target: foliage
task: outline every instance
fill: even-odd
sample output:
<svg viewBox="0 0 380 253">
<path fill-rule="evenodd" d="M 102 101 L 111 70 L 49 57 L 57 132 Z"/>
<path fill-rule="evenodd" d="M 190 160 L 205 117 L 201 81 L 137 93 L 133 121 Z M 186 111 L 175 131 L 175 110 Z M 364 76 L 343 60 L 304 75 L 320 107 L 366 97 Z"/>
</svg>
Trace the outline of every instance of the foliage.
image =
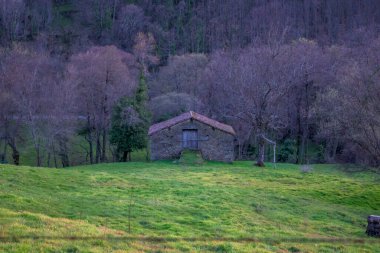
<svg viewBox="0 0 380 253">
<path fill-rule="evenodd" d="M 122 251 L 135 252 L 148 251 L 176 252 L 186 250 L 190 252 L 214 252 L 218 249 L 234 252 L 289 252 L 297 248 L 301 252 L 377 252 L 380 240 L 367 238 L 365 228 L 367 215 L 380 212 L 380 198 L 379 175 L 369 172 L 348 173 L 330 165 L 313 165 L 313 173 L 301 174 L 299 165 L 277 164 L 275 169 L 269 162 L 265 170 L 252 167 L 252 162 L 237 162 L 230 164 L 207 162 L 202 165 L 182 167 L 171 162 L 155 162 L 151 163 L 125 163 L 101 164 L 60 169 L 38 168 L 7 165 L 0 165 L 0 236 L 10 237 L 10 241 L 0 243 L 0 252 L 43 252 L 77 248 L 79 252 L 101 252 Z M 133 186 L 134 204 L 131 220 L 132 234 L 128 234 L 128 219 L 129 193 Z M 125 240 L 127 236 L 148 238 L 155 237 L 172 239 L 158 241 L 140 240 Z M 257 242 L 238 241 L 242 238 L 255 238 Z M 72 240 L 76 236 L 89 237 L 84 240 Z M 30 236 L 31 239 L 19 239 L 20 236 Z M 32 240 L 38 236 L 52 237 Z M 185 238 L 201 238 L 193 241 Z M 221 238 L 233 238 L 237 240 L 225 240 Z"/>
<path fill-rule="evenodd" d="M 21 0 L 17 1 L 1 0 L 2 11 L 0 13 L 0 43 L 7 46 L 16 41 L 32 42 L 42 36 L 46 36 L 54 46 L 54 51 L 65 54 L 69 51 L 83 50 L 86 45 L 95 45 L 113 44 L 129 51 L 133 48 L 133 40 L 139 32 L 147 32 L 153 34 L 157 41 L 157 51 L 163 59 L 182 52 L 208 53 L 219 49 L 232 48 L 242 48 L 255 41 L 268 42 L 273 34 L 280 33 L 284 30 L 288 30 L 287 35 L 289 42 L 302 36 L 311 39 L 315 39 L 324 43 L 340 42 L 349 38 L 354 44 L 357 40 L 352 34 L 357 29 L 364 25 L 367 31 L 376 31 L 379 18 L 379 2 L 375 0 L 369 0 L 362 4 L 354 0 L 349 0 L 340 2 L 330 1 L 322 3 L 318 1 L 271 1 L 245 0 L 237 1 L 231 0 L 215 2 L 202 0 L 203 1 L 142 1 L 88 0 L 76 1 L 68 0 L 62 1 L 40 0 L 29 1 Z M 61 47 L 65 43 L 62 37 L 70 37 L 68 45 Z"/>
<path fill-rule="evenodd" d="M 183 55 L 178 55 L 169 57 L 167 65 L 161 67 L 159 72 L 154 75 L 150 80 L 150 94 L 154 97 L 170 93 L 184 93 L 195 97 L 199 97 L 203 94 L 202 89 L 205 85 L 200 84 L 204 70 L 208 63 L 208 57 L 203 54 L 185 54 Z"/>
<path fill-rule="evenodd" d="M 280 147 L 277 158 L 279 162 L 287 162 L 294 163 L 296 160 L 296 144 L 295 140 L 290 139 L 286 139 L 280 146 Z"/>
<path fill-rule="evenodd" d="M 76 104 L 76 113 L 85 118 L 87 136 L 84 137 L 89 144 L 89 154 L 91 163 L 106 162 L 108 159 L 106 155 L 107 151 L 108 132 L 110 127 L 111 111 L 115 103 L 123 96 L 130 97 L 136 85 L 136 68 L 134 67 L 135 61 L 132 55 L 120 50 L 114 46 L 107 46 L 103 47 L 92 47 L 88 51 L 74 55 L 70 58 L 70 62 L 67 68 L 68 72 L 67 83 L 71 86 L 69 90 L 74 93 L 72 102 Z M 96 150 L 94 157 L 93 150 Z"/>
<path fill-rule="evenodd" d="M 153 116 L 152 121 L 156 123 L 157 122 L 164 121 L 179 115 L 185 112 L 194 111 L 200 113 L 204 112 L 206 107 L 198 98 L 188 94 L 184 93 L 179 93 L 172 92 L 157 96 L 150 100 L 149 108 Z"/>
</svg>

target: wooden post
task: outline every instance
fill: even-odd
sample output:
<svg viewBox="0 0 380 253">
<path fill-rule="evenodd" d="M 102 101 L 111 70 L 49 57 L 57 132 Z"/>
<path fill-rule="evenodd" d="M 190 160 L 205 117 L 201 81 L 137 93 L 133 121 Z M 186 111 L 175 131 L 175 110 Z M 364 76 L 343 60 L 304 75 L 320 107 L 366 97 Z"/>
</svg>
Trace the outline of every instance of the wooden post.
<svg viewBox="0 0 380 253">
<path fill-rule="evenodd" d="M 368 222 L 366 233 L 369 236 L 380 237 L 380 216 L 370 215 L 367 220 Z"/>
<path fill-rule="evenodd" d="M 274 166 L 276 169 L 276 142 L 271 140 L 267 138 L 262 134 L 261 137 L 267 142 L 272 145 L 273 145 L 273 160 Z"/>
</svg>

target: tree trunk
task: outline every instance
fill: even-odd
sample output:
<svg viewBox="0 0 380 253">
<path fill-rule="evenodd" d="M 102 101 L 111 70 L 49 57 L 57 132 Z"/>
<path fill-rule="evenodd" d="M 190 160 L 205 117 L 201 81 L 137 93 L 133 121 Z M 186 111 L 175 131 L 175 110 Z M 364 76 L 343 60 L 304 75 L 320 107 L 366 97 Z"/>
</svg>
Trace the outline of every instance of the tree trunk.
<svg viewBox="0 0 380 253">
<path fill-rule="evenodd" d="M 39 167 L 41 166 L 41 155 L 40 140 L 37 136 L 34 129 L 32 130 L 32 134 L 34 147 L 36 154 L 36 166 Z M 34 126 L 32 126 L 30 127 L 34 128 Z"/>
<path fill-rule="evenodd" d="M 46 146 L 47 156 L 46 165 L 49 169 L 51 166 L 52 151 L 53 153 L 54 151 L 54 142 L 50 139 L 49 138 L 48 144 Z"/>
<path fill-rule="evenodd" d="M 39 167 L 41 166 L 41 145 L 40 141 L 41 142 L 40 138 L 38 134 L 38 127 L 37 127 L 31 114 L 30 112 L 29 119 L 29 127 L 31 130 L 32 139 L 34 148 L 36 153 L 36 166 Z"/>
<path fill-rule="evenodd" d="M 150 161 L 150 152 L 148 146 L 146 149 L 146 161 Z"/>
<path fill-rule="evenodd" d="M 1 163 L 5 163 L 6 158 L 7 144 L 5 140 L 4 143 L 3 152 L 4 153 L 0 154 Z"/>
<path fill-rule="evenodd" d="M 57 168 L 57 164 L 56 151 L 54 145 L 53 147 L 53 154 L 54 164 L 55 168 Z"/>
<path fill-rule="evenodd" d="M 51 156 L 51 152 L 48 152 L 47 159 L 47 167 L 51 168 L 50 167 L 50 162 Z"/>
<path fill-rule="evenodd" d="M 126 162 L 128 157 L 128 152 L 127 151 L 123 151 L 122 162 Z"/>
<path fill-rule="evenodd" d="M 296 163 L 298 164 L 302 163 L 302 147 L 301 149 L 302 141 L 302 129 L 301 110 L 301 104 L 299 101 L 297 108 L 297 129 L 296 148 L 296 155 L 297 153 L 296 159 Z"/>
<path fill-rule="evenodd" d="M 41 165 L 41 157 L 40 153 L 41 153 L 39 145 L 36 147 L 36 163 L 37 167 L 40 167 Z"/>
<path fill-rule="evenodd" d="M 20 158 L 19 151 L 16 149 L 12 149 L 13 153 L 12 152 L 12 157 L 15 165 L 18 165 L 16 166 L 20 165 L 19 158 Z"/>
<path fill-rule="evenodd" d="M 301 164 L 305 163 L 306 146 L 306 134 L 304 128 L 302 131 L 301 139 L 300 137 L 301 141 L 299 151 L 300 151 L 299 154 L 299 161 Z"/>
<path fill-rule="evenodd" d="M 101 152 L 100 136 L 100 135 L 97 131 L 96 136 L 96 159 L 95 163 L 99 163 L 100 162 Z"/>
<path fill-rule="evenodd" d="M 112 36 L 115 30 L 114 28 L 115 22 L 116 12 L 117 0 L 114 0 L 113 6 L 112 21 L 112 28 L 111 26 L 112 30 L 111 28 L 112 32 Z"/>
<path fill-rule="evenodd" d="M 90 159 L 90 164 L 92 164 L 94 163 L 93 148 L 93 141 L 92 132 L 90 116 L 88 113 L 87 118 L 87 135 L 86 139 L 89 145 L 89 152 L 88 152 Z"/>
<path fill-rule="evenodd" d="M 108 147 L 111 153 L 112 157 L 112 162 L 119 162 L 120 160 L 119 152 L 118 151 L 116 147 L 116 149 L 109 144 L 109 147 Z"/>
<path fill-rule="evenodd" d="M 13 161 L 15 165 L 19 165 L 20 164 L 19 161 L 19 156 L 20 158 L 19 151 L 17 149 L 15 141 L 12 139 L 10 140 L 8 140 L 8 145 L 11 147 L 12 151 L 12 155 Z"/>
<path fill-rule="evenodd" d="M 334 162 L 335 162 L 336 158 L 336 155 L 338 147 L 338 139 L 336 138 L 334 138 L 333 143 L 333 145 L 331 153 L 331 161 Z"/>
<path fill-rule="evenodd" d="M 308 152 L 309 124 L 309 87 L 312 83 L 313 82 L 306 81 L 305 88 L 305 116 L 304 118 L 305 122 L 303 132 L 303 155 L 303 161 L 307 163 L 308 165 L 309 161 Z"/>
<path fill-rule="evenodd" d="M 64 167 L 68 167 L 70 166 L 68 153 L 67 144 L 67 139 L 64 137 L 60 137 L 59 140 L 59 146 L 60 150 L 59 151 L 59 155 L 61 159 L 62 165 Z"/>
<path fill-rule="evenodd" d="M 106 160 L 106 154 L 107 136 L 107 124 L 106 124 L 108 116 L 107 103 L 108 97 L 106 96 L 104 96 L 103 108 L 103 112 L 102 137 L 101 157 L 100 158 L 101 162 L 105 162 Z M 109 80 L 109 71 L 107 71 L 106 78 L 105 82 L 107 87 Z"/>
<path fill-rule="evenodd" d="M 258 153 L 256 165 L 260 167 L 264 167 L 265 166 L 264 162 L 265 156 L 265 142 L 264 140 L 260 135 L 259 139 L 260 137 L 258 145 Z"/>
<path fill-rule="evenodd" d="M 238 160 L 241 160 L 243 155 L 244 142 L 240 140 L 238 142 Z"/>
<path fill-rule="evenodd" d="M 93 150 L 93 144 L 92 139 L 88 139 L 89 147 L 89 151 L 90 163 L 92 164 L 94 163 Z"/>
<path fill-rule="evenodd" d="M 106 130 L 104 129 L 103 128 L 102 141 L 102 147 L 101 158 L 101 162 L 106 162 L 107 159 L 106 154 L 107 138 Z"/>
<path fill-rule="evenodd" d="M 265 143 L 264 134 L 266 127 L 264 120 L 261 114 L 259 114 L 255 119 L 257 127 L 258 148 L 258 152 L 256 166 L 263 167 L 265 166 L 264 162 L 265 156 Z M 264 111 L 264 110 L 265 109 L 261 110 Z"/>
</svg>

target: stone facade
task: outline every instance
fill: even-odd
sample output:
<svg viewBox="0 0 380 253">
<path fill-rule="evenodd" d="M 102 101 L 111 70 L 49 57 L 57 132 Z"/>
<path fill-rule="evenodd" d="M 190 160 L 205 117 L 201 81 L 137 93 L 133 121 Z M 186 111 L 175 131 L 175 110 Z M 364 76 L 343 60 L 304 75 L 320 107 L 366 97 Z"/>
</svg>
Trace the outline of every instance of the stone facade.
<svg viewBox="0 0 380 253">
<path fill-rule="evenodd" d="M 163 129 L 150 135 L 150 154 L 151 160 L 177 159 L 184 148 L 183 133 L 184 130 L 197 130 L 198 149 L 201 153 L 204 159 L 209 160 L 232 162 L 234 159 L 234 144 L 235 136 L 232 134 L 196 120 L 192 119 L 189 119 L 174 125 Z"/>
</svg>

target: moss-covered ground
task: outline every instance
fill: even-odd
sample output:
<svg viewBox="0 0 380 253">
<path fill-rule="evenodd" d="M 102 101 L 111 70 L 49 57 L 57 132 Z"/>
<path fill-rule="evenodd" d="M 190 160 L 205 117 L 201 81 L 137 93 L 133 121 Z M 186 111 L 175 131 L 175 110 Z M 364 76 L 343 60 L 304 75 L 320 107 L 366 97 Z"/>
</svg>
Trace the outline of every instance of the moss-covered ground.
<svg viewBox="0 0 380 253">
<path fill-rule="evenodd" d="M 314 165 L 311 173 L 301 173 L 298 165 L 278 164 L 275 169 L 271 164 L 265 168 L 252 167 L 252 162 L 237 162 L 230 164 L 207 162 L 202 165 L 180 165 L 167 161 L 150 163 L 143 162 L 104 164 L 58 169 L 0 165 L 0 252 L 380 252 L 380 238 L 369 238 L 365 235 L 366 217 L 371 214 L 380 214 L 380 176 L 372 172 L 348 172 L 343 168 L 331 165 Z"/>
</svg>

